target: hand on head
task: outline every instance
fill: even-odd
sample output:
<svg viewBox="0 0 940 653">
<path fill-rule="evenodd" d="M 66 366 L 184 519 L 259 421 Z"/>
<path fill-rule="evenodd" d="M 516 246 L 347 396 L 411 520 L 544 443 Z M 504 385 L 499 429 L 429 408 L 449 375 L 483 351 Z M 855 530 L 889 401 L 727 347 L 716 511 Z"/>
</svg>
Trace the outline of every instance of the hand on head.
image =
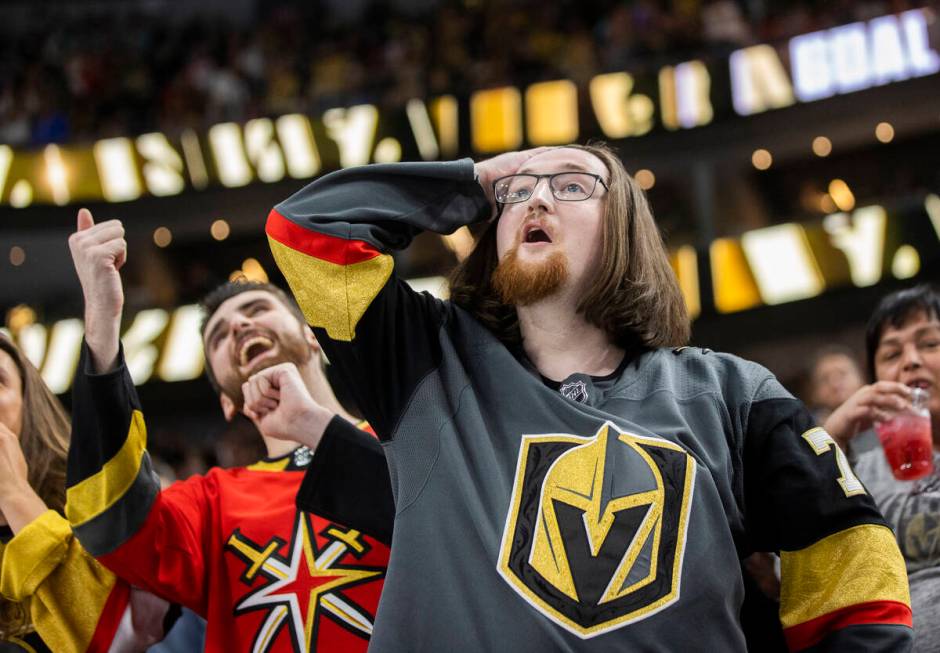
<svg viewBox="0 0 940 653">
<path fill-rule="evenodd" d="M 549 147 L 539 147 L 526 150 L 505 153 L 475 164 L 475 172 L 482 187 L 494 210 L 494 216 L 498 208 L 495 201 L 493 183 L 498 179 L 505 176 L 514 174 L 520 168 L 531 158 L 555 148 Z"/>
<path fill-rule="evenodd" d="M 113 365 L 118 353 L 120 320 L 124 301 L 124 295 L 119 271 L 126 261 L 127 251 L 123 225 L 118 219 L 95 224 L 91 214 L 86 208 L 78 211 L 76 232 L 69 237 L 69 245 L 73 261 L 83 292 L 85 304 L 85 336 L 98 371 L 105 371 Z"/>
<path fill-rule="evenodd" d="M 297 441 L 315 450 L 328 423 L 333 417 L 332 413 L 318 404 L 311 396 L 296 366 L 292 363 L 281 363 L 255 373 L 242 386 L 244 400 L 243 413 L 253 421 L 263 436 L 283 440 Z"/>
<path fill-rule="evenodd" d="M 871 428 L 877 422 L 887 421 L 896 413 L 911 407 L 911 389 L 904 384 L 890 381 L 879 381 L 870 385 L 863 386 L 851 396 L 826 419 L 823 427 L 843 449 L 850 439 L 859 433 Z"/>
</svg>

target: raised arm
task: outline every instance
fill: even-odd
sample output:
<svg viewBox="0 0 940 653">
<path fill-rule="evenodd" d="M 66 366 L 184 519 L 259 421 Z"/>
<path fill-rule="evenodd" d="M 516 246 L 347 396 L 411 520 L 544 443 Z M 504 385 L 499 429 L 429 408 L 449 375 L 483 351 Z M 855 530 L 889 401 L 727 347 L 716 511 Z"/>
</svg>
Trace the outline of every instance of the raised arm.
<svg viewBox="0 0 940 653">
<path fill-rule="evenodd" d="M 448 314 L 443 304 L 427 294 L 416 293 L 394 275 L 393 251 L 406 247 L 422 229 L 445 233 L 490 216 L 493 210 L 476 178 L 472 161 L 467 159 L 448 163 L 410 163 L 378 165 L 342 170 L 318 179 L 274 208 L 267 221 L 267 232 L 273 255 L 338 375 L 380 437 L 390 439 L 399 413 L 423 376 L 437 365 L 440 359 L 438 333 Z"/>
<path fill-rule="evenodd" d="M 85 299 L 86 340 L 73 388 L 72 435 L 68 458 L 66 515 L 84 548 L 119 576 L 172 601 L 181 603 L 199 612 L 204 612 L 205 569 L 201 535 L 208 507 L 200 486 L 202 479 L 185 483 L 163 496 L 146 449 L 146 426 L 139 399 L 123 360 L 118 334 L 124 298 L 119 271 L 127 257 L 122 224 L 114 220 L 95 225 L 90 213 L 83 209 L 78 215 L 78 230 L 68 241 Z M 172 580 L 186 577 L 185 585 Z"/>
</svg>

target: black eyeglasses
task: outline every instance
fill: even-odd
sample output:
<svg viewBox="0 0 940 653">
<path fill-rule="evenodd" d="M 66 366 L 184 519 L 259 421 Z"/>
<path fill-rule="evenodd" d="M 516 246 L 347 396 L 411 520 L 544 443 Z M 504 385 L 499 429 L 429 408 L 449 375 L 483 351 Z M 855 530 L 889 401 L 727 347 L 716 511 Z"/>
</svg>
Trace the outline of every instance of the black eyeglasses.
<svg viewBox="0 0 940 653">
<path fill-rule="evenodd" d="M 551 174 L 518 174 L 506 176 L 498 179 L 494 182 L 495 200 L 502 204 L 516 203 L 524 201 L 530 198 L 534 192 L 537 185 L 542 178 L 547 178 L 552 194 L 557 200 L 566 201 L 581 201 L 589 199 L 595 192 L 598 181 L 606 191 L 610 189 L 599 175 L 585 172 L 563 172 Z"/>
</svg>

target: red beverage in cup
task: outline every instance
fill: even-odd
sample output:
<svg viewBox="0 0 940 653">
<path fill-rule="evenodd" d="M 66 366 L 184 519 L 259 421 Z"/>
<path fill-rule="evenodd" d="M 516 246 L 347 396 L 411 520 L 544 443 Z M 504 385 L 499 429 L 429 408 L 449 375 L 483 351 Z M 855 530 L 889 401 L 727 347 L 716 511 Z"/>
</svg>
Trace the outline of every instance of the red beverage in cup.
<svg viewBox="0 0 940 653">
<path fill-rule="evenodd" d="M 899 480 L 915 480 L 931 474 L 934 470 L 933 459 L 933 447 L 930 416 L 927 408 L 928 396 L 925 390 L 914 388 L 912 396 L 912 409 L 897 414 L 890 420 L 876 424 L 876 430 L 881 441 L 886 457 L 894 475 Z"/>
</svg>

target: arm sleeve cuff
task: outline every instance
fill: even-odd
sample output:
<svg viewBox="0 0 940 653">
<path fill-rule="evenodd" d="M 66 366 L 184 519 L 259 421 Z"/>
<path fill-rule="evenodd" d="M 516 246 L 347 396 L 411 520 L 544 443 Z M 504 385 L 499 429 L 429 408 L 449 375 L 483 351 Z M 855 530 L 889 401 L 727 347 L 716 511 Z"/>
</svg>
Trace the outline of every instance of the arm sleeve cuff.
<svg viewBox="0 0 940 653">
<path fill-rule="evenodd" d="M 39 585 L 55 570 L 65 557 L 72 534 L 69 524 L 62 516 L 52 510 L 48 510 L 29 524 L 8 542 L 3 553 L 2 575 L 0 575 L 0 589 L 5 597 L 15 601 L 21 601 L 34 594 Z"/>
<path fill-rule="evenodd" d="M 391 542 L 395 510 L 388 468 L 381 446 L 375 438 L 338 416 L 334 416 L 328 425 L 307 470 L 297 495 L 297 505 L 301 509 L 361 531 L 386 544 Z"/>
</svg>

